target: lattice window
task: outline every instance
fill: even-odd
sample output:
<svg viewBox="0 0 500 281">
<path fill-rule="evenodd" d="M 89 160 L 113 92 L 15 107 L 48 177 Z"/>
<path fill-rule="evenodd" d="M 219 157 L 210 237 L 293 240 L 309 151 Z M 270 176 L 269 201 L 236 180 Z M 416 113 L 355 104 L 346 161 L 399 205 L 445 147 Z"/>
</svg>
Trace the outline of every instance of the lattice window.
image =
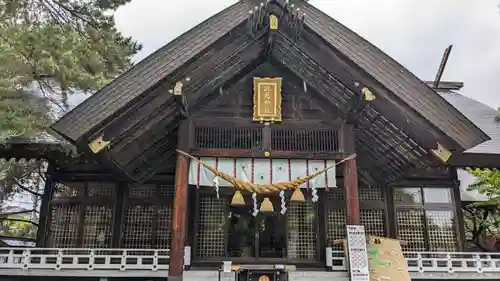
<svg viewBox="0 0 500 281">
<path fill-rule="evenodd" d="M 288 258 L 293 259 L 316 259 L 316 227 L 315 229 L 316 221 L 316 204 L 310 201 L 308 201 L 300 204 L 296 203 L 288 204 L 287 216 L 288 218 Z"/>
<path fill-rule="evenodd" d="M 76 197 L 84 191 L 85 182 L 56 182 L 54 186 L 53 197 L 56 198 L 71 198 Z"/>
<path fill-rule="evenodd" d="M 384 199 L 382 191 L 380 187 L 372 187 L 360 182 L 360 185 L 358 189 L 358 195 L 360 202 L 361 207 L 360 212 L 360 222 L 365 228 L 365 232 L 367 235 L 386 236 L 385 219 L 385 204 L 379 204 L 380 202 L 384 202 Z"/>
<path fill-rule="evenodd" d="M 158 229 L 157 233 L 156 248 L 161 249 L 165 249 L 170 248 L 171 239 L 172 233 L 171 234 L 172 226 L 172 208 L 169 206 L 160 206 L 158 214 L 159 215 L 158 222 Z"/>
<path fill-rule="evenodd" d="M 396 206 L 399 205 L 411 205 L 418 204 L 418 205 L 422 204 L 423 200 L 422 201 L 423 198 L 422 193 L 420 188 L 398 188 L 394 189 L 394 201 Z"/>
<path fill-rule="evenodd" d="M 410 243 L 402 248 L 408 251 L 453 251 L 457 250 L 457 246 L 456 223 L 454 219 L 454 205 L 452 199 L 451 188 L 423 187 L 413 187 L 411 188 L 395 188 L 393 192 L 396 210 L 397 224 L 399 238 Z"/>
<path fill-rule="evenodd" d="M 328 189 L 330 190 L 324 193 L 326 195 L 328 202 L 328 204 L 332 204 L 331 200 L 332 201 L 344 201 L 345 199 L 344 191 L 343 188 L 336 188 L 332 189 Z"/>
<path fill-rule="evenodd" d="M 386 236 L 385 225 L 385 215 L 384 210 L 373 210 L 362 209 L 360 212 L 360 222 L 365 228 L 365 233 L 368 235 L 382 236 L 382 237 Z"/>
<path fill-rule="evenodd" d="M 170 248 L 172 224 L 172 202 L 174 194 L 174 186 L 171 184 L 164 184 L 160 185 L 152 184 L 130 184 L 128 187 L 128 198 L 126 199 L 122 240 L 123 247 L 139 249 L 148 248 L 155 248 L 166 249 Z"/>
<path fill-rule="evenodd" d="M 51 214 L 49 227 L 48 232 L 48 246 L 55 248 L 73 248 L 78 246 L 78 229 L 81 207 L 77 205 L 56 205 L 51 207 Z"/>
<path fill-rule="evenodd" d="M 398 231 L 398 238 L 409 243 L 405 246 L 403 246 L 403 250 L 408 251 L 426 251 L 425 242 L 425 230 L 424 215 L 423 211 L 419 210 L 400 210 L 396 212 L 396 216 Z"/>
<path fill-rule="evenodd" d="M 200 197 L 199 204 L 199 216 L 198 229 L 195 254 L 198 257 L 220 257 L 225 256 L 225 226 L 226 220 L 225 213 L 225 209 L 228 203 L 225 198 L 218 199 L 213 196 L 204 195 Z"/>
<path fill-rule="evenodd" d="M 279 129 L 273 128 L 271 132 L 271 149 L 281 151 L 301 151 L 324 152 L 332 152 L 339 151 L 339 135 L 337 130 L 329 128 L 309 128 Z"/>
<path fill-rule="evenodd" d="M 112 230 L 113 210 L 112 206 L 86 206 L 85 209 L 84 222 L 83 243 L 83 247 L 96 248 L 105 248 L 110 246 L 112 234 Z"/>
<path fill-rule="evenodd" d="M 429 247 L 431 251 L 455 251 L 457 247 L 457 237 L 454 226 L 454 217 L 452 211 L 426 211 L 428 234 L 429 232 Z"/>
<path fill-rule="evenodd" d="M 89 182 L 87 188 L 87 196 L 94 197 L 113 197 L 114 195 L 115 189 L 115 185 L 114 183 L 104 182 Z"/>
<path fill-rule="evenodd" d="M 126 211 L 126 215 L 124 224 L 123 247 L 128 248 L 142 249 L 145 248 L 153 248 L 152 242 L 153 236 L 153 223 L 155 219 L 156 211 L 154 205 L 147 206 L 141 205 L 129 205 Z"/>
<path fill-rule="evenodd" d="M 159 186 L 159 193 L 160 197 L 174 198 L 174 194 L 175 188 L 173 184 L 163 184 Z"/>
<path fill-rule="evenodd" d="M 346 239 L 346 234 L 347 214 L 345 209 L 333 210 L 328 210 L 328 214 L 327 219 L 328 223 L 327 236 L 327 243 L 328 247 L 332 247 L 334 251 L 341 251 L 343 248 L 341 244 L 334 244 L 335 240 L 340 239 Z"/>
<path fill-rule="evenodd" d="M 245 149 L 260 149 L 262 146 L 262 128 L 250 128 L 222 127 L 208 126 L 206 127 L 196 127 L 194 132 L 195 136 L 195 146 L 198 148 L 207 148 L 222 149 L 226 148 Z"/>
<path fill-rule="evenodd" d="M 384 201 L 384 199 L 382 195 L 381 189 L 377 187 L 364 186 L 360 186 L 358 189 L 358 196 L 360 201 Z"/>
<path fill-rule="evenodd" d="M 129 185 L 129 197 L 132 198 L 154 198 L 156 195 L 156 185 L 152 184 L 133 184 Z"/>
</svg>

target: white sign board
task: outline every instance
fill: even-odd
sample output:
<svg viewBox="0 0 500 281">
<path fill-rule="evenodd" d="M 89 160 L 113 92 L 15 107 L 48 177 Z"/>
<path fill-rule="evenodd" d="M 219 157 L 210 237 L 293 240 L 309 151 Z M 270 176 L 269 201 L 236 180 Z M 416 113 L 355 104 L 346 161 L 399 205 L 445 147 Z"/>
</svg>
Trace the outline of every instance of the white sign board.
<svg viewBox="0 0 500 281">
<path fill-rule="evenodd" d="M 364 226 L 358 225 L 347 225 L 347 243 L 348 249 L 349 267 L 350 271 L 351 281 L 369 281 L 369 265 L 367 251 L 366 239 Z"/>
<path fill-rule="evenodd" d="M 224 261 L 223 264 L 223 272 L 227 273 L 232 271 L 232 262 L 230 261 Z"/>
</svg>

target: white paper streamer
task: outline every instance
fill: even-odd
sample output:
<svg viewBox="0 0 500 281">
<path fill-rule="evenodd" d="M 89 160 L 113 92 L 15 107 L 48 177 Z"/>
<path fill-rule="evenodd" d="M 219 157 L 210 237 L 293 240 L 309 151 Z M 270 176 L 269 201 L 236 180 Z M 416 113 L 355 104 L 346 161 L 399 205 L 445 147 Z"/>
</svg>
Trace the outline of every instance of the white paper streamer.
<svg viewBox="0 0 500 281">
<path fill-rule="evenodd" d="M 252 214 L 255 218 L 259 212 L 257 204 L 257 194 L 255 192 L 252 194 L 253 204 L 253 212 Z"/>
<path fill-rule="evenodd" d="M 320 199 L 319 198 L 317 194 L 317 191 L 315 181 L 313 178 L 310 182 L 310 185 L 312 193 L 312 202 L 316 202 Z"/>
<path fill-rule="evenodd" d="M 217 200 L 218 199 L 220 199 L 219 192 L 219 177 L 217 176 L 215 176 L 213 180 L 214 186 L 216 193 Z"/>
<path fill-rule="evenodd" d="M 281 209 L 280 213 L 283 215 L 285 214 L 287 209 L 285 205 L 285 194 L 283 190 L 281 191 L 280 191 L 279 195 L 281 198 Z"/>
</svg>

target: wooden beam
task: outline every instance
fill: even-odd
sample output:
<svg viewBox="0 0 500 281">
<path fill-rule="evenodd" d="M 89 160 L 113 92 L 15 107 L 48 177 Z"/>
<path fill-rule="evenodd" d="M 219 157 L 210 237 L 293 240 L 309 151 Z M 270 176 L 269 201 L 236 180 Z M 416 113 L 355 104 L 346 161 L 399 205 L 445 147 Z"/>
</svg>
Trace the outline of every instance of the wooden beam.
<svg viewBox="0 0 500 281">
<path fill-rule="evenodd" d="M 193 156 L 202 157 L 227 157 L 229 156 L 239 158 L 269 158 L 273 159 L 276 158 L 305 159 L 328 160 L 341 160 L 349 155 L 342 152 L 315 152 L 293 151 L 270 151 L 271 155 L 266 157 L 264 149 L 218 149 L 198 148 L 194 148 L 189 151 Z"/>
<path fill-rule="evenodd" d="M 288 49 L 292 49 L 300 51 L 307 55 L 312 64 L 319 68 L 325 68 L 333 78 L 340 80 L 353 93 L 359 94 L 364 86 L 369 86 L 378 98 L 369 102 L 392 121 L 397 127 L 405 129 L 415 140 L 419 140 L 426 148 L 433 148 L 438 140 L 451 150 L 458 149 L 457 142 L 453 140 L 438 129 L 409 106 L 400 102 L 398 98 L 382 85 L 367 73 L 363 72 L 353 63 L 328 46 L 325 42 L 307 28 L 301 33 L 304 40 L 293 41 L 293 35 L 288 32 L 283 33 L 280 29 L 277 42 L 284 41 L 284 44 L 277 44 L 276 48 L 282 48 L 283 45 Z"/>
<path fill-rule="evenodd" d="M 189 164 L 189 159 L 185 156 L 177 153 L 175 181 L 175 194 L 173 208 L 173 219 L 172 240 L 170 250 L 169 273 L 169 279 L 182 280 L 182 278 L 184 267 L 184 248 L 185 244 L 187 227 L 186 226 L 188 202 L 188 186 Z M 189 142 L 189 126 L 188 122 L 183 121 L 180 130 L 178 139 L 179 149 L 186 149 L 185 144 Z"/>
<path fill-rule="evenodd" d="M 41 200 L 40 215 L 39 222 L 39 226 L 37 231 L 36 242 L 36 247 L 41 247 L 45 246 L 47 236 L 49 227 L 50 217 L 50 209 L 51 201 L 55 184 L 53 174 L 52 176 L 53 171 L 53 167 L 50 163 L 47 169 L 45 185 L 43 194 Z"/>
<path fill-rule="evenodd" d="M 345 161 L 343 172 L 346 203 L 347 217 L 347 223 L 350 225 L 360 225 L 360 211 L 358 191 L 358 176 L 357 171 L 356 158 Z M 348 151 L 354 151 L 355 141 L 354 135 L 352 129 L 352 125 L 345 125 L 346 129 L 344 131 L 344 143 L 347 148 L 348 146 Z"/>
</svg>

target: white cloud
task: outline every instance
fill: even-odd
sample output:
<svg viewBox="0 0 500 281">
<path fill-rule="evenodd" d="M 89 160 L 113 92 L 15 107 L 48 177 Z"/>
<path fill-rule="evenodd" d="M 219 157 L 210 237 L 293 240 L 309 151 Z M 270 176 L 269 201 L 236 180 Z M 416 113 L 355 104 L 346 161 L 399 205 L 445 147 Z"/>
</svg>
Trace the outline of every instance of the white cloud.
<svg viewBox="0 0 500 281">
<path fill-rule="evenodd" d="M 496 0 L 473 1 L 469 0 L 442 0 L 436 1 L 402 0 L 311 0 L 312 4 L 344 24 L 392 56 L 422 79 L 429 80 L 433 79 L 437 70 L 443 50 L 450 44 L 455 45 L 442 79 L 466 82 L 463 93 L 493 107 L 500 107 L 500 94 L 496 94 L 496 85 L 500 75 L 500 16 Z M 219 11 L 236 2 L 235 0 L 216 0 L 210 1 L 190 0 L 176 1 L 174 5 L 169 0 L 134 0 L 116 13 L 117 24 L 123 33 L 133 37 L 145 46 L 138 58 L 142 58 Z"/>
</svg>

